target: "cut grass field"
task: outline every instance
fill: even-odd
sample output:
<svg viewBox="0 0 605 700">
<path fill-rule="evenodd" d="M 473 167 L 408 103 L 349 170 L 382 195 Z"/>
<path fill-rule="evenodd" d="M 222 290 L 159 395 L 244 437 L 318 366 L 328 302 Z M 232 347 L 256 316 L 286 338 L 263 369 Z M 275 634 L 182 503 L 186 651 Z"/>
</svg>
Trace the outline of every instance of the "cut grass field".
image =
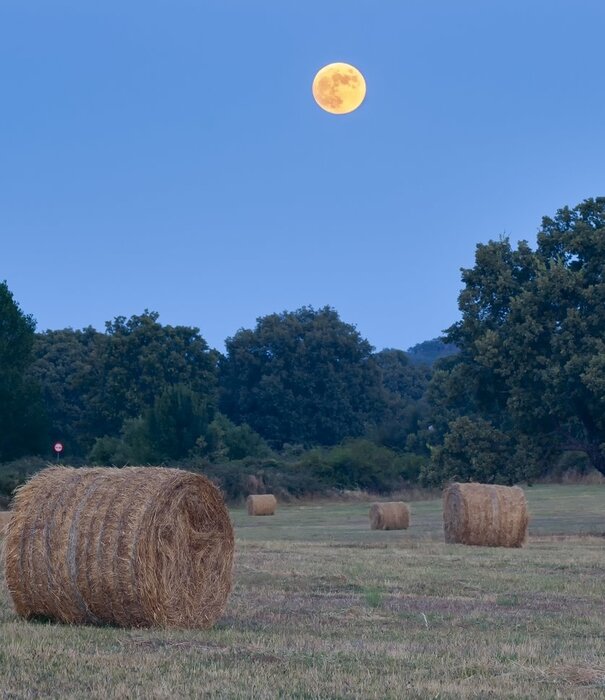
<svg viewBox="0 0 605 700">
<path fill-rule="evenodd" d="M 532 515 L 529 544 L 525 549 L 492 549 L 443 544 L 440 500 L 411 503 L 412 523 L 408 531 L 370 531 L 367 503 L 279 506 L 276 516 L 251 518 L 241 509 L 232 510 L 237 540 L 234 589 L 223 619 L 210 631 L 171 631 L 81 627 L 25 622 L 14 616 L 5 588 L 0 590 L 0 698 L 384 698 L 603 698 L 605 694 L 605 486 L 541 486 L 525 489 Z"/>
</svg>

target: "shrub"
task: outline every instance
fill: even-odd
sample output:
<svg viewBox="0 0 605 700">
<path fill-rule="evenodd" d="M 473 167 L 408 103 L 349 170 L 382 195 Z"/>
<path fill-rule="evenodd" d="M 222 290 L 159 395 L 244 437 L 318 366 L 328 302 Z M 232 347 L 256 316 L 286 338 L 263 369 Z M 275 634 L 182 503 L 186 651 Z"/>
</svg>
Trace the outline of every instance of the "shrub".
<svg viewBox="0 0 605 700">
<path fill-rule="evenodd" d="M 0 464 L 0 495 L 3 496 L 2 502 L 5 506 L 11 497 L 14 489 L 26 481 L 28 477 L 41 470 L 49 464 L 46 460 L 36 456 L 30 457 L 23 457 L 14 461 Z"/>
<path fill-rule="evenodd" d="M 515 482 L 516 474 L 510 469 L 512 446 L 509 437 L 493 427 L 491 423 L 480 418 L 461 417 L 451 422 L 442 446 L 433 448 L 430 462 L 421 472 L 421 483 L 428 486 L 440 486 L 446 482 L 451 481 L 511 484 Z"/>
<path fill-rule="evenodd" d="M 417 479 L 423 460 L 421 456 L 399 453 L 365 439 L 349 440 L 332 449 L 311 451 L 302 461 L 302 465 L 318 476 L 325 486 L 342 489 L 362 489 L 385 493 L 391 491 Z"/>
</svg>

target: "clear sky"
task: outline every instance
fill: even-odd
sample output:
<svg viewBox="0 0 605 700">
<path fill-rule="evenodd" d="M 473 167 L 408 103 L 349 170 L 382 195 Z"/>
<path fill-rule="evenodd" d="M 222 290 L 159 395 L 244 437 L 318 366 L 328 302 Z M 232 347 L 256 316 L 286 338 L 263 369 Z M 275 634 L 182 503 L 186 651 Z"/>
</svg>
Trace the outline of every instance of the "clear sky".
<svg viewBox="0 0 605 700">
<path fill-rule="evenodd" d="M 157 310 L 163 323 L 195 325 L 215 348 L 241 327 L 252 327 L 257 316 L 307 305 L 332 305 L 376 347 L 406 347 L 434 336 L 456 319 L 461 266 L 472 266 L 476 244 L 505 234 L 533 242 L 542 216 L 605 192 L 604 142 L 605 126 L 605 1 L 573 0 L 138 0 L 0 0 L 0 272 L 24 310 L 38 319 L 38 329 L 97 326 L 116 316 Z M 360 110 L 337 117 L 319 109 L 310 94 L 314 73 L 334 60 L 353 63 L 365 74 L 368 93 Z"/>
</svg>

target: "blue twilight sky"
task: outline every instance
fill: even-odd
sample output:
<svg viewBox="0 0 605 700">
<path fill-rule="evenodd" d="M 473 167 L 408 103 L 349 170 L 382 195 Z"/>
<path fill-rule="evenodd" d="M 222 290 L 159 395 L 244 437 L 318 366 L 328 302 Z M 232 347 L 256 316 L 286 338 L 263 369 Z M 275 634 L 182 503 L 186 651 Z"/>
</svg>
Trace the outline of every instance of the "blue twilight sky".
<svg viewBox="0 0 605 700">
<path fill-rule="evenodd" d="M 604 142 L 605 126 L 605 0 L 180 0 L 0 0 L 0 272 L 24 310 L 36 317 L 39 329 L 103 325 L 107 319 L 154 309 L 163 323 L 195 325 L 214 348 L 240 327 L 252 327 L 257 316 L 307 305 L 332 305 L 376 347 L 406 347 L 434 336 L 458 318 L 459 267 L 473 264 L 475 244 L 505 234 L 533 242 L 542 216 L 605 192 Z M 351 115 L 333 116 L 318 109 L 311 96 L 312 77 L 324 63 L 348 61 L 364 72 L 368 89 L 365 104 Z"/>
</svg>

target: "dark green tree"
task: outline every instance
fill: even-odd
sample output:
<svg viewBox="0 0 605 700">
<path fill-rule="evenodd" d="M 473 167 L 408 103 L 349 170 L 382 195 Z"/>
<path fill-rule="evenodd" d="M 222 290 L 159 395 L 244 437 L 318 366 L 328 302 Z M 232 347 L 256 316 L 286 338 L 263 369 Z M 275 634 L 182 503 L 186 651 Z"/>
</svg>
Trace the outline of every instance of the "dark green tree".
<svg viewBox="0 0 605 700">
<path fill-rule="evenodd" d="M 455 346 L 444 342 L 439 338 L 435 338 L 417 344 L 409 348 L 406 353 L 413 364 L 423 364 L 431 366 L 438 360 L 455 354 L 459 351 Z"/>
<path fill-rule="evenodd" d="M 212 410 L 201 396 L 185 385 L 167 386 L 155 400 L 151 408 L 147 409 L 142 416 L 125 420 L 120 437 L 104 436 L 96 439 L 89 455 L 89 460 L 96 464 L 109 464 L 121 466 L 127 464 L 157 464 L 167 461 L 178 460 L 207 451 L 207 441 Z"/>
<path fill-rule="evenodd" d="M 125 428 L 132 432 L 133 426 L 128 422 L 143 416 L 154 405 L 154 401 L 169 387 L 182 384 L 187 386 L 211 407 L 216 403 L 218 353 L 209 349 L 197 328 L 181 326 L 164 326 L 158 322 L 158 313 L 145 311 L 141 316 L 119 317 L 106 324 L 106 333 L 100 333 L 92 329 L 50 331 L 37 335 L 34 350 L 36 359 L 30 371 L 42 388 L 46 408 L 51 420 L 53 436 L 66 442 L 70 453 L 83 457 L 88 454 L 97 438 L 120 440 Z M 98 449 L 104 455 L 107 451 L 104 442 Z"/>
<path fill-rule="evenodd" d="M 448 481 L 478 481 L 482 483 L 490 483 L 513 484 L 518 477 L 514 469 L 511 469 L 511 457 L 513 449 L 509 436 L 481 418 L 470 418 L 465 416 L 454 420 L 449 424 L 443 445 L 434 448 L 429 465 L 422 473 L 422 480 L 425 484 L 439 486 Z"/>
<path fill-rule="evenodd" d="M 217 413 L 214 419 L 210 424 L 205 439 L 207 452 L 212 461 L 221 461 L 240 460 L 250 456 L 260 458 L 269 456 L 271 451 L 264 439 L 247 425 L 236 425 L 221 413 Z"/>
<path fill-rule="evenodd" d="M 426 365 L 417 365 L 412 363 L 407 353 L 401 350 L 393 349 L 385 349 L 373 355 L 381 371 L 383 386 L 392 394 L 397 396 L 406 401 L 419 401 L 423 396 L 427 388 L 431 375 L 431 369 Z"/>
<path fill-rule="evenodd" d="M 402 487 L 411 481 L 417 481 L 422 461 L 415 455 L 399 453 L 366 439 L 352 439 L 332 448 L 311 450 L 303 457 L 302 467 L 320 479 L 326 487 L 350 489 L 366 489 L 376 492 L 386 492 Z"/>
<path fill-rule="evenodd" d="M 48 434 L 38 388 L 32 380 L 27 377 L 27 370 L 32 361 L 32 350 L 35 328 L 35 322 L 31 315 L 24 314 L 16 302 L 6 283 L 2 282 L 0 286 L 0 461 L 7 461 L 23 455 L 43 453 L 47 448 Z"/>
<path fill-rule="evenodd" d="M 96 362 L 98 345 L 103 341 L 102 334 L 90 327 L 83 330 L 64 329 L 36 334 L 33 349 L 34 360 L 29 370 L 30 374 L 40 386 L 46 412 L 49 418 L 52 439 L 63 441 L 69 456 L 84 457 L 96 437 L 103 434 L 105 425 L 100 425 L 96 407 L 101 383 Z"/>
<path fill-rule="evenodd" d="M 417 432 L 422 419 L 426 414 L 426 402 L 424 398 L 428 387 L 431 371 L 428 365 L 414 365 L 406 353 L 396 349 L 386 349 L 375 354 L 374 358 L 381 372 L 383 392 L 382 408 L 373 425 L 368 432 L 368 437 L 380 444 L 395 449 L 404 450 L 407 446 L 409 437 Z"/>
<path fill-rule="evenodd" d="M 188 387 L 182 385 L 168 386 L 155 400 L 152 408 L 146 413 L 143 426 L 146 433 L 151 454 L 159 460 L 177 460 L 188 456 L 196 446 L 198 440 L 207 434 L 211 417 L 211 413 L 207 401 Z"/>
<path fill-rule="evenodd" d="M 439 377 L 446 410 L 463 405 L 526 448 L 536 463 L 547 464 L 557 452 L 571 450 L 584 452 L 596 469 L 605 473 L 605 198 L 587 199 L 574 209 L 563 208 L 552 218 L 544 217 L 534 252 L 524 240 L 514 250 L 507 238 L 477 246 L 475 267 L 463 271 L 464 288 L 458 299 L 463 318 L 447 331 L 446 340 L 460 348 L 460 354 L 447 379 Z"/>
<path fill-rule="evenodd" d="M 144 414 L 145 410 L 153 406 L 155 400 L 167 387 L 182 384 L 187 386 L 206 401 L 213 404 L 215 400 L 217 381 L 216 369 L 218 353 L 211 351 L 197 328 L 182 326 L 164 326 L 158 322 L 159 314 L 146 310 L 142 315 L 129 318 L 117 317 L 111 322 L 106 322 L 106 334 L 97 345 L 94 361 L 99 381 L 93 403 L 102 424 L 102 431 L 98 434 L 117 435 L 125 420 Z"/>
<path fill-rule="evenodd" d="M 353 326 L 342 321 L 334 309 L 327 307 L 316 310 L 310 307 L 304 307 L 296 311 L 270 315 L 258 319 L 254 330 L 241 330 L 226 341 L 227 356 L 221 360 L 221 406 L 224 413 L 237 424 L 245 423 L 274 445 L 280 447 L 284 444 L 334 444 L 346 437 L 362 434 L 367 423 L 374 416 L 381 401 L 381 381 L 379 368 L 372 356 L 372 347 Z"/>
</svg>

